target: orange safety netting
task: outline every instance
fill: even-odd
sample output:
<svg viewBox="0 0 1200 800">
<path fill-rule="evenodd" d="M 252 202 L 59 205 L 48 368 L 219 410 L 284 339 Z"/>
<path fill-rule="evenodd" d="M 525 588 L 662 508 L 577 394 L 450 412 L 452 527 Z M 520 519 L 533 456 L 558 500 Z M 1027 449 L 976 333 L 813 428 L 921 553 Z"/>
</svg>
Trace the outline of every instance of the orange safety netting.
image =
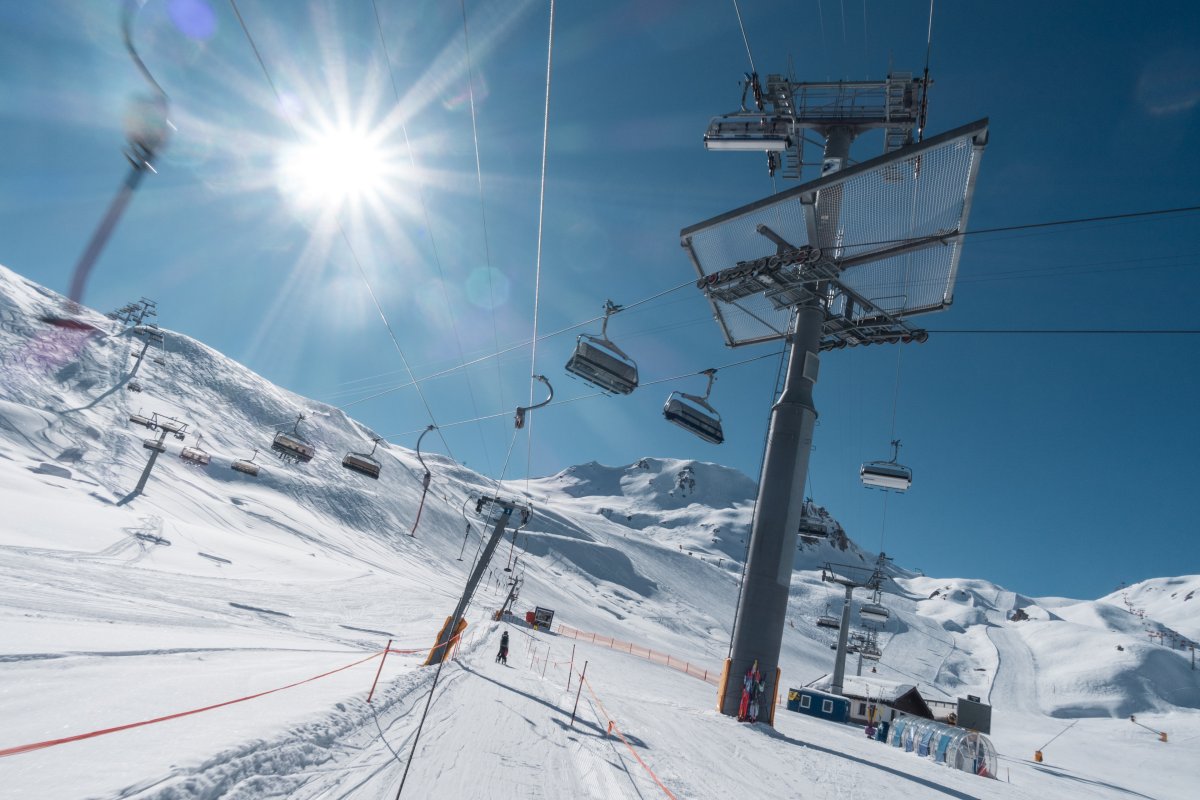
<svg viewBox="0 0 1200 800">
<path fill-rule="evenodd" d="M 682 672 L 716 686 L 720 680 L 720 671 L 691 664 L 689 661 L 636 644 L 591 632 L 584 631 L 561 624 L 556 624 L 553 629 L 558 634 L 582 641 L 586 641 L 621 652 L 625 652 Z"/>
</svg>

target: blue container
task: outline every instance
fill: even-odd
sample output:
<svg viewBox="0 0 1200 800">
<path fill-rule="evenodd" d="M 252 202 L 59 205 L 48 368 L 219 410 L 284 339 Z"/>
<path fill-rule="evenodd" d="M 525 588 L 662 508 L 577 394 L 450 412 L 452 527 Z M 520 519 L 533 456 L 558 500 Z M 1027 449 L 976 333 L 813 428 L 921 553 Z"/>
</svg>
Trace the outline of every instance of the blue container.
<svg viewBox="0 0 1200 800">
<path fill-rule="evenodd" d="M 849 721 L 851 705 L 849 699 L 806 688 L 804 689 L 789 689 L 787 706 L 789 710 L 828 720 L 845 723 Z"/>
</svg>

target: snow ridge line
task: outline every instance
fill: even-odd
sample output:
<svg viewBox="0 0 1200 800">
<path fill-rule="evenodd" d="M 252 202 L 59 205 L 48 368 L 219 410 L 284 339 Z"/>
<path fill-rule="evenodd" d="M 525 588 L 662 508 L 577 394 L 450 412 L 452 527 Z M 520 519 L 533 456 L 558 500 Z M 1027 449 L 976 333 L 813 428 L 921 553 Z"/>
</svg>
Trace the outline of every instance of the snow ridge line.
<svg viewBox="0 0 1200 800">
<path fill-rule="evenodd" d="M 283 686 L 235 699 L 198 708 L 159 717 L 62 738 L 27 744 L 0 750 L 0 758 L 31 752 L 68 743 L 101 736 L 196 714 L 254 699 L 308 683 L 338 673 L 380 657 L 387 651 L 379 651 L 367 657 L 333 670 Z M 419 652 L 391 650 L 389 652 Z"/>
<path fill-rule="evenodd" d="M 581 674 L 580 678 L 583 685 L 587 687 L 588 691 L 607 720 L 609 732 L 616 733 L 642 768 L 647 772 L 656 784 L 670 800 L 679 800 L 662 782 L 654 772 L 643 760 L 624 735 L 595 692 L 589 681 Z"/>
</svg>

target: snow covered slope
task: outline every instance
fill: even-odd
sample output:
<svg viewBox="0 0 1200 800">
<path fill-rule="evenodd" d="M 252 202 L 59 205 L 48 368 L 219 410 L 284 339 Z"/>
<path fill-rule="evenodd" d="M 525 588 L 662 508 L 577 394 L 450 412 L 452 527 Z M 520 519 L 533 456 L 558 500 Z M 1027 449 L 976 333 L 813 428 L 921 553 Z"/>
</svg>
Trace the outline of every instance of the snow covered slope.
<svg viewBox="0 0 1200 800">
<path fill-rule="evenodd" d="M 1200 641 L 1200 575 L 1190 575 L 1146 580 L 1118 590 L 1102 598 L 1101 601 L 1117 605 L 1133 614 L 1139 614 L 1172 630 L 1194 642 Z"/>
<path fill-rule="evenodd" d="M 4 796 L 50 798 L 395 797 L 432 677 L 418 652 L 389 655 L 373 704 L 364 703 L 378 660 L 330 672 L 378 654 L 389 638 L 402 651 L 424 649 L 454 604 L 480 543 L 479 523 L 467 524 L 461 510 L 472 491 L 496 492 L 495 483 L 438 455 L 424 455 L 435 476 L 416 537 L 409 536 L 421 491 L 419 463 L 405 448 L 381 444 L 382 476 L 376 482 L 340 467 L 345 452 L 366 450 L 373 433 L 337 409 L 289 393 L 187 336 L 165 330 L 163 365 L 146 358 L 130 391 L 129 373 L 143 339 L 0 267 L 0 704 L 5 722 L 0 749 L 82 734 L 291 687 L 204 713 L 0 758 Z M 713 687 L 628 652 L 513 626 L 514 651 L 508 668 L 491 661 L 498 626 L 489 615 L 502 602 L 509 561 L 525 574 L 518 610 L 547 605 L 563 623 L 718 671 L 725 655 L 755 495 L 754 480 L 719 465 L 648 457 L 626 466 L 580 465 L 528 483 L 535 514 L 514 547 L 505 542 L 472 608 L 463 659 L 444 670 L 404 793 L 414 797 L 650 797 L 662 794 L 640 759 L 679 797 L 863 797 L 898 792 L 911 797 L 1190 797 L 1190 764 L 1200 761 L 1200 685 L 1185 653 L 1147 635 L 1146 624 L 1186 632 L 1194 577 L 1148 582 L 1139 589 L 1140 618 L 1116 602 L 1025 597 L 982 580 L 929 578 L 892 566 L 883 598 L 892 615 L 880 631 L 879 677 L 917 686 L 931 700 L 978 694 L 995 705 L 993 736 L 1012 784 L 961 775 L 868 741 L 858 731 L 780 711 L 776 730 L 742 726 L 713 712 Z M 819 580 L 825 562 L 870 566 L 876 555 L 836 536 L 799 543 L 781 662 L 787 686 L 816 682 L 832 669 L 831 635 L 815 618 L 840 607 L 841 594 Z M 128 421 L 138 413 L 171 415 L 188 424 L 186 442 L 169 437 L 143 494 L 132 493 L 147 459 L 146 429 Z M 318 450 L 311 464 L 293 466 L 267 455 L 274 431 L 288 428 L 303 411 L 302 433 Z M 566 671 L 573 657 L 576 670 L 587 660 L 589 682 L 573 729 Z M 188 465 L 178 454 L 200 433 L 209 465 Z M 258 449 L 262 473 L 256 480 L 229 468 Z M 1065 726 L 1079 721 L 1035 766 L 1029 756 Z M 1128 714 L 1172 733 L 1169 746 L 1123 717 Z M 834 532 L 837 522 L 815 506 L 808 514 Z M 605 732 L 614 718 L 634 750 Z M 524 480 L 500 488 L 518 496 Z"/>
</svg>

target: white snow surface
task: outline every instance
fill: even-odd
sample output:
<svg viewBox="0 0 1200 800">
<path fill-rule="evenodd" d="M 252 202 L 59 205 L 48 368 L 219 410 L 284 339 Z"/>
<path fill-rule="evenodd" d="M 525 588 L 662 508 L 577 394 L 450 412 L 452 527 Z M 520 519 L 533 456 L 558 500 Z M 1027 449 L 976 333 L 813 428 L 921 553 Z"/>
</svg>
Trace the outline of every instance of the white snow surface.
<svg viewBox="0 0 1200 800">
<path fill-rule="evenodd" d="M 420 496 L 420 465 L 409 449 L 381 444 L 382 477 L 376 482 L 340 467 L 345 452 L 365 449 L 373 433 L 337 409 L 289 393 L 189 337 L 166 330 L 165 364 L 142 363 L 139 394 L 128 391 L 128 373 L 142 340 L 0 266 L 0 750 L 112 728 L 295 686 L 203 712 L 0 758 L 0 796 L 11 798 L 394 798 L 412 756 L 402 796 L 418 798 L 647 798 L 667 796 L 645 767 L 676 797 L 1192 798 L 1200 759 L 1200 684 L 1187 651 L 1156 631 L 1196 639 L 1199 575 L 1155 579 L 1095 601 L 1026 597 L 983 580 L 926 577 L 895 566 L 883 597 L 892 614 L 881 632 L 877 679 L 915 686 L 931 701 L 977 694 L 994 706 L 991 738 L 1000 753 L 998 781 L 956 772 L 866 738 L 860 729 L 778 710 L 775 728 L 738 723 L 717 713 L 711 684 L 627 652 L 489 618 L 502 601 L 510 544 L 499 551 L 469 612 L 470 638 L 442 672 L 414 753 L 414 738 L 435 672 L 418 653 L 388 655 L 372 703 L 365 702 L 387 640 L 397 649 L 426 649 L 457 598 L 480 542 L 478 522 L 464 543 L 463 503 L 472 491 L 496 492 L 494 482 L 433 453 L 424 455 L 435 476 L 416 537 L 408 536 Z M 526 579 L 516 608 L 553 607 L 558 622 L 670 655 L 695 670 L 718 672 L 726 652 L 755 491 L 753 479 L 715 464 L 648 457 L 628 466 L 580 465 L 528 484 L 535 513 L 516 551 Z M 817 683 L 832 670 L 831 633 L 814 622 L 842 596 L 819 579 L 825 561 L 868 566 L 876 556 L 847 541 L 821 540 L 798 547 L 781 662 L 785 687 Z M 146 462 L 145 429 L 127 422 L 135 412 L 178 416 L 213 457 L 208 467 L 188 466 L 171 436 L 142 495 L 129 496 Z M 304 411 L 301 433 L 318 448 L 312 463 L 294 466 L 268 456 L 271 436 Z M 229 469 L 256 449 L 264 469 L 257 480 Z M 514 644 L 507 667 L 492 660 L 501 628 L 510 629 Z M 586 661 L 588 683 L 570 724 L 579 679 L 567 683 L 572 656 L 576 675 Z M 50 317 L 86 320 L 95 331 L 50 324 Z M 296 683 L 364 659 L 363 663 L 305 683 Z M 519 496 L 524 480 L 499 489 Z"/>
</svg>

